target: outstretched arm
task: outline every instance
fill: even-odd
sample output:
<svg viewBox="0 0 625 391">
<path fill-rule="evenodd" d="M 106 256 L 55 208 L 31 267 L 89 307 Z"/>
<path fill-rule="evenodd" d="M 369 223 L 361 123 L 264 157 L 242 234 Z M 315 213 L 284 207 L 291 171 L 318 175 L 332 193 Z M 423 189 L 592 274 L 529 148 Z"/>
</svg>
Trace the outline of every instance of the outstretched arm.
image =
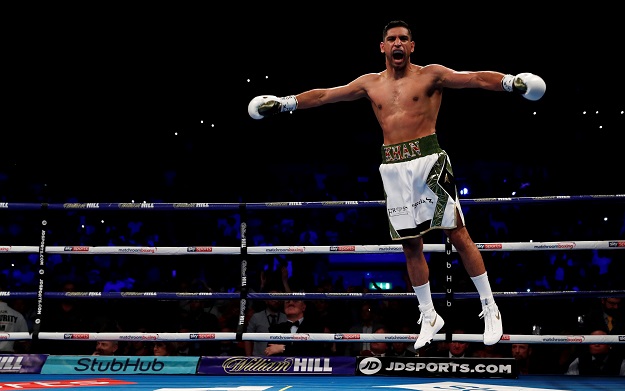
<svg viewBox="0 0 625 391">
<path fill-rule="evenodd" d="M 455 71 L 440 65 L 431 65 L 424 68 L 437 75 L 437 78 L 442 87 L 455 88 L 478 88 L 495 91 L 503 91 L 520 93 L 524 97 L 529 100 L 539 100 L 544 94 L 546 89 L 546 85 L 543 79 L 536 75 L 529 73 L 522 73 L 515 76 L 494 71 Z"/>
<path fill-rule="evenodd" d="M 352 101 L 367 96 L 365 85 L 370 78 L 376 77 L 372 74 L 361 76 L 348 84 L 341 86 L 330 88 L 319 88 L 306 91 L 299 94 L 285 97 L 278 97 L 271 95 L 264 95 L 255 97 L 248 105 L 248 112 L 251 117 L 255 119 L 260 119 L 264 117 L 282 112 L 316 107 L 327 104 L 344 101 Z"/>
</svg>

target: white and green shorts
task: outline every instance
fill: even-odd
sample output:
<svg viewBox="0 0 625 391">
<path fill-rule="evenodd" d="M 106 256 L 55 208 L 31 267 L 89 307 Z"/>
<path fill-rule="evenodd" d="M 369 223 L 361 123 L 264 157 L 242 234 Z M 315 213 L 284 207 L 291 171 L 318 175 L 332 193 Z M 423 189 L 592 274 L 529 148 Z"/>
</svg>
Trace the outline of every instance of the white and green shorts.
<svg viewBox="0 0 625 391">
<path fill-rule="evenodd" d="M 395 240 L 421 236 L 433 229 L 452 229 L 457 227 L 456 214 L 456 209 L 464 225 L 464 218 L 458 197 L 456 185 L 449 157 L 445 151 L 441 149 L 438 143 L 436 133 L 422 138 L 395 144 L 382 146 L 382 157 L 383 161 L 379 168 L 384 188 L 391 238 Z"/>
</svg>

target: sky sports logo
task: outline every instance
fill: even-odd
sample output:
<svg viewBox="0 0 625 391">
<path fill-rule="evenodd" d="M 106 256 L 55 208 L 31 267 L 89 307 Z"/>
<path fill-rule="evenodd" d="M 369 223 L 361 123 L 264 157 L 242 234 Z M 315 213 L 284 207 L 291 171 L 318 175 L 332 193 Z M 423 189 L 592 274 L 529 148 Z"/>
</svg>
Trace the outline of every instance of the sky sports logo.
<svg viewBox="0 0 625 391">
<path fill-rule="evenodd" d="M 610 248 L 614 248 L 625 247 L 625 241 L 610 241 L 608 245 Z"/>
<path fill-rule="evenodd" d="M 356 247 L 357 246 L 351 245 L 347 245 L 349 246 L 330 246 L 330 251 L 347 252 L 351 252 L 355 251 Z"/>
<path fill-rule="evenodd" d="M 88 252 L 90 247 L 88 246 L 65 246 L 63 251 L 80 252 Z"/>
<path fill-rule="evenodd" d="M 216 334 L 212 333 L 191 333 L 189 336 L 189 338 L 195 340 L 208 339 L 213 340 L 216 338 Z"/>
<path fill-rule="evenodd" d="M 88 340 L 90 335 L 89 334 L 81 333 L 68 333 L 64 334 L 64 339 L 73 339 Z"/>
<path fill-rule="evenodd" d="M 360 338 L 360 334 L 335 334 L 334 337 L 335 340 L 359 340 Z"/>
<path fill-rule="evenodd" d="M 213 247 L 207 246 L 203 246 L 197 247 L 189 247 L 187 248 L 187 252 L 211 252 L 213 251 Z"/>
<path fill-rule="evenodd" d="M 502 249 L 503 247 L 504 246 L 500 243 L 476 243 L 477 248 L 480 249 Z"/>
</svg>

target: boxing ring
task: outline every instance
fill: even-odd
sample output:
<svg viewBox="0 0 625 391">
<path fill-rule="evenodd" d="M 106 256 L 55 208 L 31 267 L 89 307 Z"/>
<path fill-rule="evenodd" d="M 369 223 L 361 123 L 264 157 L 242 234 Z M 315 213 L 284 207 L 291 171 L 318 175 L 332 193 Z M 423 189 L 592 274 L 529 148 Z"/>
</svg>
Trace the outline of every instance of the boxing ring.
<svg viewBox="0 0 625 391">
<path fill-rule="evenodd" d="M 37 269 L 38 288 L 36 292 L 0 291 L 0 298 L 36 300 L 37 304 L 32 332 L 0 332 L 0 340 L 52 340 L 70 343 L 74 340 L 111 340 L 190 341 L 205 338 L 216 341 L 307 341 L 336 343 L 396 341 L 414 343 L 418 334 L 394 333 L 384 334 L 360 333 L 356 335 L 343 333 L 282 334 L 246 332 L 246 318 L 251 302 L 271 299 L 330 300 L 416 300 L 416 294 L 409 292 L 313 292 L 261 293 L 249 289 L 248 267 L 257 255 L 348 254 L 402 254 L 401 244 L 371 245 L 367 244 L 248 246 L 249 230 L 248 212 L 253 211 L 358 208 L 377 208 L 385 206 L 385 201 L 323 201 L 315 202 L 214 203 L 0 203 L 3 214 L 17 212 L 35 215 L 39 223 L 37 245 L 0 244 L 0 254 L 38 254 Z M 424 390 L 457 389 L 520 390 L 581 390 L 610 389 L 623 384 L 623 380 L 616 378 L 585 379 L 578 376 L 543 376 L 531 375 L 513 376 L 515 380 L 503 379 L 498 376 L 478 376 L 478 380 L 461 376 L 427 376 L 423 377 L 365 376 L 362 359 L 346 364 L 355 366 L 353 376 L 332 376 L 318 377 L 292 373 L 286 378 L 248 373 L 243 376 L 223 376 L 212 370 L 201 371 L 201 356 L 196 374 L 209 376 L 137 376 L 101 375 L 103 387 L 131 387 L 140 389 L 169 390 L 177 389 L 228 390 L 370 389 L 385 388 Z M 110 292 L 49 292 L 48 258 L 56 255 L 82 255 L 173 256 L 196 257 L 220 255 L 239 258 L 240 290 L 232 292 L 150 292 L 132 291 Z M 40 330 L 45 320 L 48 301 L 68 298 L 89 300 L 234 300 L 239 302 L 238 329 L 234 332 L 179 333 L 175 332 L 52 332 Z M 236 246 L 205 245 L 193 243 L 183 246 L 104 245 L 93 246 L 76 243 L 49 243 L 48 232 L 66 214 L 104 212 L 123 213 L 130 211 L 136 213 L 233 211 L 240 215 L 239 231 L 240 243 Z M 536 242 L 502 242 L 476 243 L 481 252 L 498 252 L 625 250 L 625 239 L 608 240 Z M 461 199 L 462 208 L 485 205 L 502 205 L 607 202 L 623 203 L 625 194 L 610 195 Z M 625 336 L 615 335 L 505 334 L 506 320 L 501 344 L 523 343 L 534 344 L 573 344 L 580 345 L 596 343 L 625 344 Z M 493 292 L 496 299 L 528 299 L 625 297 L 625 289 L 602 290 L 532 291 Z M 0 380 L 10 376 L 11 383 L 28 382 L 73 382 L 72 388 L 92 387 L 93 376 L 48 372 L 34 374 L 6 375 L 0 370 Z M 447 283 L 443 293 L 432 291 L 433 299 L 444 302 L 450 308 L 457 300 L 478 298 L 477 292 L 456 292 L 453 285 L 454 273 L 452 263 L 447 261 Z M 448 333 L 435 335 L 434 341 L 482 342 L 482 334 L 454 334 Z M 424 244 L 424 253 L 442 253 L 449 258 L 456 250 L 448 243 Z M 313 361 L 307 367 L 312 371 L 323 372 L 329 361 Z"/>
</svg>

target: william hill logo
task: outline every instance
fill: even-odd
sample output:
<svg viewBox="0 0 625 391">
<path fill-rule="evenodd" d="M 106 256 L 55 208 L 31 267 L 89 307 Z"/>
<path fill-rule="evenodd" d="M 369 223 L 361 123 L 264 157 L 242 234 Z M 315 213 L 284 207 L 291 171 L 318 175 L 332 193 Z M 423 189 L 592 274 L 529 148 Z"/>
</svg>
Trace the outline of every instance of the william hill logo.
<svg viewBox="0 0 625 391">
<path fill-rule="evenodd" d="M 191 333 L 189 336 L 190 339 L 209 339 L 213 340 L 216 338 L 216 334 L 212 333 Z"/>
</svg>

